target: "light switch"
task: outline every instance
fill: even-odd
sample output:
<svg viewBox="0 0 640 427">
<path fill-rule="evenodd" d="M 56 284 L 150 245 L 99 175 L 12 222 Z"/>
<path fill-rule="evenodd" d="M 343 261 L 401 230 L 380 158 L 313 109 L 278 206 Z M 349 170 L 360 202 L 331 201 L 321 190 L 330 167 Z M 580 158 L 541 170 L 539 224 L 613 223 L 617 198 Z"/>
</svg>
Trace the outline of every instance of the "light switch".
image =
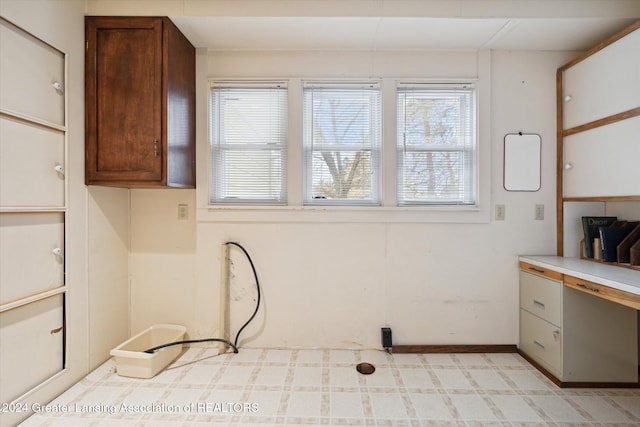
<svg viewBox="0 0 640 427">
<path fill-rule="evenodd" d="M 495 207 L 495 220 L 497 220 L 501 221 L 505 220 L 506 213 L 506 209 L 504 204 L 496 204 Z"/>
<path fill-rule="evenodd" d="M 535 220 L 544 220 L 544 204 L 536 204 L 535 207 L 535 217 L 534 215 Z"/>
</svg>

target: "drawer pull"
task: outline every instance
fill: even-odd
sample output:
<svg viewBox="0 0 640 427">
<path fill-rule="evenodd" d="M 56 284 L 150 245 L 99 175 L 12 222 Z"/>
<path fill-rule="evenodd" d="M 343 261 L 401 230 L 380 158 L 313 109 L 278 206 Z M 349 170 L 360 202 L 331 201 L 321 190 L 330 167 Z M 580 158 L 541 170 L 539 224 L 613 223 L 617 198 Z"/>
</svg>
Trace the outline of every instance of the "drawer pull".
<svg viewBox="0 0 640 427">
<path fill-rule="evenodd" d="M 582 289 L 584 289 L 592 292 L 599 293 L 600 291 L 600 289 L 594 287 L 581 283 L 576 283 L 576 285 Z"/>
<path fill-rule="evenodd" d="M 530 267 L 532 266 L 528 267 L 529 270 L 539 273 L 543 274 L 544 272 L 545 274 L 545 270 L 543 269 L 538 268 L 534 267 Z"/>
<path fill-rule="evenodd" d="M 534 345 L 535 345 L 543 350 L 545 350 L 545 346 L 537 341 L 535 340 L 533 341 Z"/>
<path fill-rule="evenodd" d="M 538 307 L 542 309 L 545 309 L 545 304 L 539 301 L 535 300 L 533 300 L 533 304 Z"/>
<path fill-rule="evenodd" d="M 58 333 L 62 331 L 63 327 L 58 327 L 60 328 L 52 329 L 50 332 L 51 335 Z"/>
</svg>

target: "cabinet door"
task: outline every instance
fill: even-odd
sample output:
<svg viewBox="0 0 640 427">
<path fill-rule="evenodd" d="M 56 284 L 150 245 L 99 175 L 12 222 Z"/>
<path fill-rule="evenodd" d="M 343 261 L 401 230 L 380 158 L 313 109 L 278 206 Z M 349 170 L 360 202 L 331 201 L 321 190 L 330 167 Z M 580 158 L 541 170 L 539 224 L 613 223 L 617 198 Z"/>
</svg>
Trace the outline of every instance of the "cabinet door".
<svg viewBox="0 0 640 427">
<path fill-rule="evenodd" d="M 639 116 L 564 137 L 564 197 L 588 197 L 640 195 L 640 146 L 638 139 L 640 132 L 640 116 Z"/>
<path fill-rule="evenodd" d="M 88 18 L 86 22 L 87 51 L 86 62 L 86 116 L 87 183 L 94 181 L 161 181 L 163 176 L 162 93 L 162 20 L 153 18 Z"/>
<path fill-rule="evenodd" d="M 23 121 L 1 116 L 0 121 L 0 207 L 50 207 L 61 208 L 65 206 L 64 181 L 64 175 L 65 157 L 64 153 L 65 143 L 63 132 Z"/>
<path fill-rule="evenodd" d="M 64 213 L 2 213 L 0 217 L 0 296 L 0 305 L 64 285 Z"/>
<path fill-rule="evenodd" d="M 2 356 L 0 360 L 0 402 L 10 402 L 62 370 L 64 366 L 63 353 L 64 334 L 63 327 L 63 311 L 64 298 L 60 295 L 52 297 L 17 308 L 0 313 L 0 343 L 2 343 Z"/>
<path fill-rule="evenodd" d="M 0 18 L 0 88 L 0 108 L 14 113 L 63 126 L 65 122 L 64 85 L 64 54 L 14 26 L 10 23 Z"/>
<path fill-rule="evenodd" d="M 563 88 L 565 100 L 563 108 L 564 118 L 564 129 L 568 129 L 635 108 L 640 106 L 640 55 L 638 46 L 640 46 L 640 30 L 636 30 L 564 71 L 563 76 Z M 572 99 L 567 101 L 567 95 Z"/>
</svg>

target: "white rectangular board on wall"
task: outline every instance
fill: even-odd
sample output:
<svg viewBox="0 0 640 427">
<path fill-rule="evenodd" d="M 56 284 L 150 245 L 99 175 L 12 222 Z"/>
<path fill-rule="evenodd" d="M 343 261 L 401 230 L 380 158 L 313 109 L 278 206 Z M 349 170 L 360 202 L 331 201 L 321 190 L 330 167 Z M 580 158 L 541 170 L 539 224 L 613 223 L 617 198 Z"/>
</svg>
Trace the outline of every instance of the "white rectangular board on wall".
<svg viewBox="0 0 640 427">
<path fill-rule="evenodd" d="M 564 137 L 564 198 L 591 197 L 640 196 L 640 145 L 638 141 L 640 137 L 640 116 L 616 122 Z"/>
<path fill-rule="evenodd" d="M 539 135 L 535 134 L 525 134 L 520 132 L 516 134 L 507 134 L 504 139 L 504 188 L 508 191 L 539 191 L 541 184 L 541 139 Z"/>
</svg>

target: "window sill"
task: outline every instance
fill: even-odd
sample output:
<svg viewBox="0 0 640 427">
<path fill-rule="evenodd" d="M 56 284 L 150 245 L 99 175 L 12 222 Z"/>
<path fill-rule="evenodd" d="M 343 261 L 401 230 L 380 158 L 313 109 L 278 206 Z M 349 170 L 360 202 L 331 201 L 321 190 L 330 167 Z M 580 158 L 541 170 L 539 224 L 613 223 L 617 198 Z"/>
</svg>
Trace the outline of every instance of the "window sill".
<svg viewBox="0 0 640 427">
<path fill-rule="evenodd" d="M 210 205 L 197 209 L 196 222 L 234 222 L 279 223 L 289 222 L 304 223 L 486 223 L 490 222 L 489 210 L 480 207 L 458 206 L 419 206 L 407 207 L 309 206 L 241 206 L 225 205 L 215 206 Z"/>
</svg>

